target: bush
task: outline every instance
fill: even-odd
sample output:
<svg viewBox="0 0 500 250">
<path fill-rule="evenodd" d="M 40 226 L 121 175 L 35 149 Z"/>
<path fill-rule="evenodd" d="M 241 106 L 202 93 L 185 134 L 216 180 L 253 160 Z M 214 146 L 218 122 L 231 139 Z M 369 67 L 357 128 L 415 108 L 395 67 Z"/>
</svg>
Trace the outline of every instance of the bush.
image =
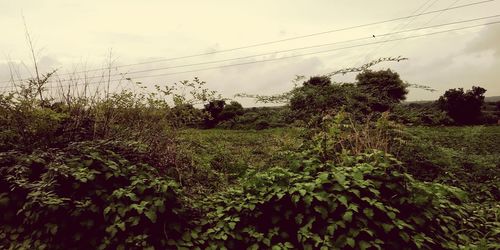
<svg viewBox="0 0 500 250">
<path fill-rule="evenodd" d="M 419 103 L 401 104 L 397 105 L 392 109 L 391 116 L 391 120 L 397 121 L 399 123 L 410 125 L 429 125 L 433 126 L 442 125 L 449 125 L 453 124 L 453 120 L 443 111 L 439 109 L 439 108 L 435 102 L 428 103 Z"/>
<path fill-rule="evenodd" d="M 140 161 L 144 154 L 144 147 L 133 143 L 103 142 L 73 143 L 66 148 L 43 151 L 36 150 L 30 154 L 13 151 L 0 153 L 0 205 L 2 213 L 0 217 L 0 246 L 4 249 L 30 248 L 43 249 L 139 249 L 165 246 L 173 239 L 178 239 L 186 224 L 179 196 L 179 187 L 172 179 L 161 175 L 157 169 Z"/>
<path fill-rule="evenodd" d="M 260 130 L 266 129 L 270 127 L 269 123 L 267 121 L 263 120 L 258 120 L 255 125 L 255 129 Z"/>
<path fill-rule="evenodd" d="M 240 185 L 219 194 L 209 197 L 200 205 L 208 216 L 198 221 L 198 226 L 188 235 L 189 241 L 185 246 L 206 248 L 253 249 L 267 248 L 280 249 L 421 249 L 455 249 L 475 241 L 462 232 L 466 230 L 474 230 L 464 224 L 469 215 L 462 202 L 466 201 L 466 194 L 460 189 L 441 184 L 421 182 L 401 172 L 401 163 L 391 156 L 379 150 L 370 150 L 370 144 L 388 137 L 383 131 L 390 128 L 385 119 L 379 119 L 375 128 L 367 126 L 362 130 L 347 123 L 343 114 L 331 119 L 325 119 L 320 132 L 313 135 L 311 141 L 305 143 L 301 151 L 288 154 L 289 163 L 285 167 L 274 167 L 262 172 L 249 172 Z M 365 138 L 372 142 L 366 143 L 359 138 Z M 386 147 L 384 142 L 380 147 Z"/>
<path fill-rule="evenodd" d="M 245 248 L 254 249 L 266 248 L 281 249 L 366 249 L 370 248 L 387 249 L 423 249 L 456 248 L 459 240 L 454 233 L 461 225 L 466 212 L 459 206 L 465 195 L 458 189 L 438 184 L 422 183 L 394 170 L 395 159 L 380 152 L 375 152 L 356 156 L 345 156 L 342 164 L 320 163 L 318 158 L 305 158 L 298 164 L 304 171 L 293 171 L 282 168 L 273 168 L 265 172 L 255 174 L 239 187 L 209 199 L 204 206 L 208 208 L 208 220 L 201 221 L 202 226 L 195 232 L 192 241 L 201 247 L 239 249 Z"/>
</svg>

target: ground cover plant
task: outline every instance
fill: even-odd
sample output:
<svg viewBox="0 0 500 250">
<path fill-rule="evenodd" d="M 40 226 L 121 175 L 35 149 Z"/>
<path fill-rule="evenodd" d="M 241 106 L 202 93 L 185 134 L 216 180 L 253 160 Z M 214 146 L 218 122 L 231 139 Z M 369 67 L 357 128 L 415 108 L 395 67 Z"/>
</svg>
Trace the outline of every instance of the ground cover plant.
<svg viewBox="0 0 500 250">
<path fill-rule="evenodd" d="M 440 127 L 406 127 L 394 118 L 409 86 L 392 70 L 370 71 L 369 67 L 381 62 L 402 60 L 388 58 L 357 68 L 342 70 L 326 76 L 308 78 L 295 90 L 280 96 L 258 98 L 270 100 L 288 99 L 288 107 L 244 110 L 236 103 L 230 102 L 204 87 L 205 83 L 197 78 L 147 92 L 124 91 L 76 95 L 67 93 L 51 96 L 44 88 L 45 82 L 30 81 L 24 84 L 20 91 L 0 94 L 0 247 L 4 249 L 316 249 L 499 249 L 500 223 L 499 185 L 500 131 L 498 126 Z M 358 84 L 336 83 L 330 79 L 334 74 L 359 72 Z M 265 117 L 278 123 L 286 121 L 286 126 L 275 128 Z M 334 95 L 342 104 L 328 102 L 328 94 Z M 388 88 L 376 87 L 388 81 Z M 245 130 L 227 130 L 238 126 Z M 377 94 L 385 97 L 378 103 Z M 308 101 L 312 96 L 320 99 Z"/>
</svg>

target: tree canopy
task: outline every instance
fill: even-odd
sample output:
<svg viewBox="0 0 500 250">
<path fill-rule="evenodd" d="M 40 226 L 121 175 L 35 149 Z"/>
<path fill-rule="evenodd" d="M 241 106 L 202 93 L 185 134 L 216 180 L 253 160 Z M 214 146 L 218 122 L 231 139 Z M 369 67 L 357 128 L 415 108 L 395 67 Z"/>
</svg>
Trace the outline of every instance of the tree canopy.
<svg viewBox="0 0 500 250">
<path fill-rule="evenodd" d="M 354 114 L 365 115 L 372 112 L 381 112 L 389 110 L 396 104 L 405 99 L 408 92 L 407 87 L 409 85 L 402 81 L 397 73 L 389 69 L 380 71 L 364 70 L 356 76 L 357 83 L 332 83 L 330 77 L 326 76 L 314 76 L 303 82 L 302 86 L 295 88 L 292 93 L 290 100 L 290 106 L 296 118 L 307 120 L 315 116 L 320 115 L 328 111 L 338 111 L 342 109 Z"/>
<path fill-rule="evenodd" d="M 444 95 L 439 98 L 438 103 L 439 107 L 443 110 L 447 112 L 450 117 L 458 124 L 464 125 L 467 124 L 473 124 L 477 122 L 481 116 L 481 108 L 484 102 L 484 94 L 486 91 L 485 89 L 477 86 L 473 86 L 471 90 L 468 90 L 464 92 L 463 88 L 454 89 L 450 89 L 445 92 Z"/>
<path fill-rule="evenodd" d="M 400 78 L 399 74 L 389 69 L 376 71 L 366 70 L 360 73 L 356 76 L 357 84 L 361 91 L 377 98 L 377 100 L 372 107 L 375 111 L 385 111 L 391 108 L 395 104 L 400 102 L 406 99 L 406 94 L 408 93 L 407 86 Z"/>
</svg>

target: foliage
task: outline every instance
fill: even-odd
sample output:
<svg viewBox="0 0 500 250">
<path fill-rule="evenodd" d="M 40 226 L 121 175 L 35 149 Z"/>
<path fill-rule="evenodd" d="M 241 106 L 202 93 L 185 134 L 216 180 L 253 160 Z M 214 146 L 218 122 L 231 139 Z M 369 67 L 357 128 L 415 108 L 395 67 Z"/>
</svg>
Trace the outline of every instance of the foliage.
<svg viewBox="0 0 500 250">
<path fill-rule="evenodd" d="M 386 111 L 396 104 L 404 100 L 408 92 L 406 84 L 400 79 L 399 74 L 388 69 L 378 71 L 366 70 L 360 73 L 356 76 L 357 84 L 361 91 L 369 94 L 377 99 L 377 101 L 373 103 L 372 108 L 375 111 Z"/>
<path fill-rule="evenodd" d="M 289 107 L 285 106 L 280 106 L 276 107 L 258 107 L 246 108 L 238 111 L 237 115 L 230 119 L 221 121 L 217 126 L 218 128 L 241 129 L 247 130 L 252 129 L 258 129 L 263 127 L 258 123 L 262 122 L 266 122 L 269 128 L 285 127 L 289 126 L 292 119 L 291 114 Z M 229 114 L 234 113 L 228 109 L 228 110 Z M 223 111 L 222 115 L 227 112 Z"/>
<path fill-rule="evenodd" d="M 294 94 L 293 92 L 297 85 L 302 79 L 303 81 L 304 76 L 297 76 L 293 81 L 295 85 L 295 88 L 290 91 L 284 93 L 273 95 L 258 95 L 242 93 L 235 95 L 238 97 L 250 98 L 254 99 L 258 102 L 267 103 L 273 103 L 284 104 L 289 103 Z M 350 73 L 357 73 L 362 72 L 368 70 L 372 67 L 383 62 L 397 62 L 407 60 L 407 58 L 399 57 L 383 57 L 378 59 L 371 61 L 358 67 L 345 68 L 341 69 L 328 73 L 321 77 L 330 79 L 335 76 L 340 75 L 344 75 Z M 426 88 L 426 86 L 412 85 L 420 88 Z"/>
<path fill-rule="evenodd" d="M 453 120 L 443 111 L 439 109 L 438 105 L 434 102 L 430 102 L 428 103 L 412 103 L 406 104 L 404 103 L 394 106 L 390 114 L 391 119 L 399 123 L 409 125 L 428 125 L 432 126 L 443 125 L 449 125 L 453 124 Z"/>
<path fill-rule="evenodd" d="M 358 249 L 376 248 L 380 249 L 421 248 L 431 249 L 440 248 L 456 248 L 460 239 L 452 233 L 460 228 L 466 212 L 459 206 L 464 197 L 463 192 L 458 189 L 438 184 L 423 183 L 397 171 L 398 161 L 379 150 L 356 155 L 345 155 L 337 161 L 320 159 L 315 153 L 295 155 L 293 169 L 276 167 L 260 173 L 251 173 L 245 182 L 235 188 L 214 197 L 209 197 L 204 205 L 208 210 L 208 219 L 200 221 L 201 226 L 194 230 L 196 236 L 192 240 L 196 245 L 207 246 L 212 249 L 224 247 L 232 249 L 251 248 L 293 249 L 297 248 L 312 249 Z"/>
<path fill-rule="evenodd" d="M 468 228 L 463 229 L 463 233 L 469 235 L 473 239 L 478 239 L 476 240 L 471 240 L 468 245 L 470 249 L 500 249 L 500 242 L 497 240 L 500 236 L 500 205 L 496 202 L 488 202 L 486 203 L 475 203 L 467 204 L 466 208 L 470 211 L 470 217 L 467 218 Z"/>
<path fill-rule="evenodd" d="M 329 112 L 337 112 L 344 109 L 352 113 L 360 114 L 367 114 L 370 110 L 367 104 L 368 96 L 358 91 L 354 85 L 350 84 L 332 84 L 328 78 L 322 77 L 311 77 L 309 80 L 304 82 L 302 87 L 295 88 L 292 92 L 293 94 L 290 100 L 290 108 L 295 119 L 299 119 L 307 121 L 316 120 L 316 121 Z"/>
<path fill-rule="evenodd" d="M 179 191 L 178 185 L 172 179 L 160 175 L 159 170 L 138 160 L 145 157 L 144 145 L 134 143 L 101 141 L 97 142 L 74 143 L 65 148 L 45 151 L 36 150 L 30 154 L 14 151 L 0 153 L 0 192 L 2 212 L 0 219 L 0 244 L 3 248 L 72 249 L 138 249 L 165 246 L 169 240 L 178 238 L 186 221 L 178 195 Z"/>
<path fill-rule="evenodd" d="M 456 123 L 461 125 L 466 124 L 472 124 L 477 123 L 481 115 L 481 107 L 484 102 L 484 94 L 486 91 L 484 88 L 473 86 L 471 90 L 464 92 L 463 88 L 447 90 L 444 95 L 440 97 L 438 101 L 440 108 L 448 113 L 448 114 Z"/>
<path fill-rule="evenodd" d="M 206 128 L 212 128 L 216 126 L 220 119 L 219 116 L 222 112 L 224 110 L 225 102 L 224 100 L 213 100 L 204 106 L 204 110 L 209 113 L 209 117 L 205 119 L 204 123 Z"/>
<path fill-rule="evenodd" d="M 313 122 L 313 124 L 318 124 L 318 119 L 329 113 L 335 113 L 344 110 L 356 115 L 357 120 L 363 120 L 369 113 L 387 111 L 403 100 L 408 92 L 407 88 L 408 84 L 405 83 L 400 79 L 398 74 L 388 69 L 379 71 L 366 70 L 360 73 L 356 76 L 357 82 L 354 84 L 343 83 L 345 84 L 332 83 L 329 77 L 325 76 L 320 76 L 312 77 L 308 80 L 304 82 L 302 87 L 297 87 L 291 91 L 290 106 L 295 118 Z"/>
<path fill-rule="evenodd" d="M 50 76 L 28 82 L 19 92 L 0 95 L 0 211 L 0 247 L 7 249 L 187 249 L 239 249 L 243 248 L 300 249 L 417 249 L 498 248 L 499 155 L 498 127 L 424 128 L 402 128 L 388 119 L 438 124 L 446 120 L 446 116 L 433 106 L 417 107 L 429 112 L 424 114 L 370 113 L 388 107 L 397 112 L 405 112 L 397 103 L 402 99 L 409 84 L 403 84 L 398 75 L 390 70 L 373 72 L 367 69 L 387 58 L 367 64 L 360 68 L 344 69 L 325 76 L 313 77 L 283 96 L 293 100 L 293 106 L 243 109 L 237 101 L 229 103 L 204 87 L 205 83 L 196 78 L 192 81 L 182 81 L 170 87 L 156 87 L 156 92 L 118 91 L 95 96 L 63 94 L 61 99 L 51 97 L 44 87 Z M 338 84 L 330 81 L 332 75 L 361 71 L 358 84 Z M 292 124 L 294 118 L 309 120 L 310 129 L 265 129 Z M 245 131 L 177 129 L 202 126 L 251 129 Z M 459 188 L 470 191 L 472 203 Z M 305 127 L 306 123 L 299 120 L 293 123 Z M 493 113 L 492 106 L 482 108 Z"/>
<path fill-rule="evenodd" d="M 235 101 L 231 101 L 229 104 L 225 105 L 220 115 L 220 119 L 223 121 L 233 121 L 238 116 L 242 115 L 244 112 L 244 110 L 241 104 Z"/>
<path fill-rule="evenodd" d="M 287 156 L 281 152 L 289 150 L 293 151 L 298 149 L 302 142 L 300 135 L 302 130 L 291 128 L 277 128 L 258 131 L 254 130 L 224 130 L 220 129 L 204 130 L 191 129 L 182 131 L 179 135 L 181 148 L 184 153 L 191 156 L 194 163 L 197 168 L 210 169 L 212 173 L 205 173 L 205 179 L 210 180 L 211 185 L 218 185 L 213 188 L 206 186 L 199 190 L 201 194 L 211 193 L 212 190 L 219 191 L 223 188 L 227 188 L 227 183 L 234 184 L 237 179 L 243 177 L 246 172 L 253 169 L 262 170 L 278 164 L 283 165 L 286 160 Z M 221 177 L 215 180 L 216 176 Z"/>
<path fill-rule="evenodd" d="M 500 153 L 499 149 L 500 141 L 500 128 L 493 126 L 476 126 L 474 127 L 456 127 L 434 128 L 421 127 L 407 128 L 405 134 L 401 134 L 401 142 L 390 150 L 404 163 L 406 170 L 419 180 L 436 181 L 460 187 L 471 193 L 473 198 L 478 201 L 491 200 L 500 200 L 500 194 L 498 187 L 500 183 Z"/>
</svg>

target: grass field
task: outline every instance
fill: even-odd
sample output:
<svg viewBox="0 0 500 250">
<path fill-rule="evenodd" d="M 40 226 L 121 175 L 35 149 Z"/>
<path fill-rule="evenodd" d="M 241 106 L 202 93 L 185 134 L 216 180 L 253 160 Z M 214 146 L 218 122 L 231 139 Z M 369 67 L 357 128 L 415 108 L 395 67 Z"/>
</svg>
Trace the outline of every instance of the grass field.
<svg viewBox="0 0 500 250">
<path fill-rule="evenodd" d="M 401 156 L 404 161 L 407 157 L 416 169 L 415 173 L 427 172 L 430 164 L 431 172 L 437 168 L 439 172 L 432 176 L 433 179 L 460 187 L 470 192 L 475 196 L 492 198 L 490 193 L 495 186 L 500 187 L 500 177 L 495 169 L 500 169 L 500 126 L 470 126 L 466 127 L 409 127 L 405 128 L 406 133 L 415 137 L 417 148 L 409 148 L 407 155 Z M 183 130 L 180 137 L 183 145 L 193 155 L 197 165 L 203 165 L 226 174 L 232 180 L 242 176 L 249 168 L 258 170 L 278 165 L 285 160 L 279 154 L 284 150 L 293 150 L 298 148 L 302 142 L 300 138 L 301 130 L 296 128 L 277 128 L 262 130 L 235 130 L 217 129 L 203 130 L 193 129 Z M 463 181 L 464 177 L 467 181 Z"/>
<path fill-rule="evenodd" d="M 261 167 L 268 162 L 277 151 L 288 148 L 292 149 L 299 146 L 301 142 L 300 136 L 300 129 L 292 128 L 274 128 L 276 129 L 256 130 L 235 130 L 217 129 L 205 130 L 189 129 L 181 132 L 181 137 L 185 143 L 189 143 L 202 157 L 210 158 L 214 154 L 214 149 L 222 151 L 238 159 L 246 164 L 252 165 L 256 167 Z M 492 163 L 500 164 L 500 126 L 469 126 L 467 127 L 408 127 L 404 130 L 424 141 L 428 142 L 458 156 L 471 157 L 482 157 Z"/>
<path fill-rule="evenodd" d="M 237 130 L 215 129 L 206 130 L 190 129 L 184 130 L 179 134 L 184 147 L 192 151 L 193 155 L 203 164 L 208 164 L 216 169 L 227 168 L 239 168 L 244 167 L 260 169 L 265 167 L 277 160 L 276 155 L 281 151 L 288 149 L 294 149 L 300 146 L 302 142 L 299 136 L 302 130 L 294 128 L 273 128 L 275 129 L 257 130 Z"/>
<path fill-rule="evenodd" d="M 407 130 L 411 133 L 425 140 L 430 141 L 436 145 L 469 155 L 497 156 L 497 160 L 500 161 L 500 126 L 470 126 L 466 127 L 409 127 Z"/>
</svg>

